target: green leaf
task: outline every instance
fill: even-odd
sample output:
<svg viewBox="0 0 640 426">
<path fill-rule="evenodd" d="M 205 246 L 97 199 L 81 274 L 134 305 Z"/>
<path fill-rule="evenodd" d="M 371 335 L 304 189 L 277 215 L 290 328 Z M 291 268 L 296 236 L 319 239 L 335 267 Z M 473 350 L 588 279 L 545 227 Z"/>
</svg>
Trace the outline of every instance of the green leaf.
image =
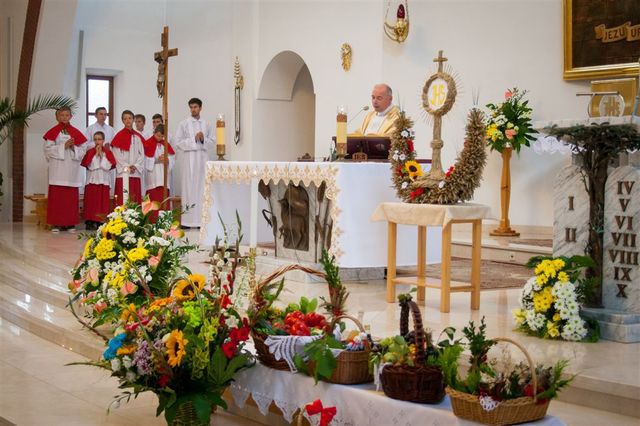
<svg viewBox="0 0 640 426">
<path fill-rule="evenodd" d="M 209 365 L 209 376 L 214 383 L 222 383 L 224 379 L 227 365 L 227 359 L 222 350 L 221 347 L 217 347 L 214 353 L 210 364 Z"/>
</svg>

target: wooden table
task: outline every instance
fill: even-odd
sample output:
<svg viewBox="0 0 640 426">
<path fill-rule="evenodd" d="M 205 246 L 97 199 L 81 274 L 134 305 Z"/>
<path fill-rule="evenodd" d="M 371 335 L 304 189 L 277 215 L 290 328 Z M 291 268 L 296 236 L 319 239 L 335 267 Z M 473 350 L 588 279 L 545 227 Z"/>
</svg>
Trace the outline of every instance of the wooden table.
<svg viewBox="0 0 640 426">
<path fill-rule="evenodd" d="M 471 310 L 479 310 L 480 302 L 480 278 L 482 219 L 488 216 L 490 210 L 488 206 L 475 204 L 439 205 L 427 205 L 400 203 L 380 203 L 373 215 L 372 220 L 385 220 L 388 224 L 387 294 L 386 298 L 389 303 L 395 302 L 396 296 L 396 285 L 417 285 L 417 300 L 425 302 L 425 288 L 435 288 L 440 289 L 440 311 L 447 314 L 450 310 L 450 292 L 471 292 Z M 451 252 L 452 224 L 472 223 L 472 266 L 470 284 L 451 286 Z M 417 277 L 396 278 L 397 234 L 397 224 L 414 225 L 418 226 L 417 257 Z M 428 226 L 442 226 L 441 277 L 440 283 L 428 283 L 426 276 L 426 238 Z"/>
</svg>

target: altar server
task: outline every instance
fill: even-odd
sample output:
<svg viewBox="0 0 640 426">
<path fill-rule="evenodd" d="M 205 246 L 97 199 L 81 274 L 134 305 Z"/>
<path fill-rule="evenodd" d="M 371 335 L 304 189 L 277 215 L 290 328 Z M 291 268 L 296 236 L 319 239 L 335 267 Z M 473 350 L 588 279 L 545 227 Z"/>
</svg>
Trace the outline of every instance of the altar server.
<svg viewBox="0 0 640 426">
<path fill-rule="evenodd" d="M 116 167 L 116 160 L 110 149 L 104 146 L 105 136 L 101 131 L 96 131 L 93 137 L 94 147 L 88 150 L 83 159 L 81 165 L 87 169 L 86 182 L 84 193 L 84 200 L 83 215 L 87 230 L 96 230 L 100 224 L 104 222 L 111 209 L 110 202 L 110 176 L 113 174 L 112 169 Z"/>
<path fill-rule="evenodd" d="M 146 193 L 151 201 L 156 201 L 160 203 L 164 200 L 163 195 L 164 173 L 164 164 L 167 164 L 169 178 L 174 164 L 174 159 L 175 153 L 171 145 L 167 144 L 168 152 L 165 154 L 164 137 L 164 125 L 160 124 L 155 128 L 154 135 L 145 142 L 145 181 L 147 185 L 147 189 Z M 171 210 L 169 201 L 161 205 L 161 210 Z M 158 215 L 158 211 L 153 211 L 151 215 L 151 220 L 154 224 Z M 169 197 L 170 191 L 170 180 L 168 177 L 167 182 L 167 198 Z"/>
<path fill-rule="evenodd" d="M 151 131 L 145 130 L 146 118 L 143 114 L 136 114 L 134 118 L 135 127 L 136 131 L 142 135 L 145 139 L 145 140 L 149 138 L 153 135 L 153 129 L 156 127 L 153 127 Z"/>
<path fill-rule="evenodd" d="M 139 133 L 133 129 L 134 115 L 130 110 L 124 110 L 121 116 L 125 128 L 119 131 L 115 136 L 111 144 L 111 148 L 116 160 L 116 175 L 115 190 L 116 204 L 119 205 L 123 203 L 123 178 L 128 176 L 129 188 L 129 199 L 140 204 L 142 191 L 141 184 L 141 180 L 144 169 L 144 149 L 143 145 L 144 137 Z"/>
<path fill-rule="evenodd" d="M 182 205 L 189 208 L 182 216 L 182 226 L 187 227 L 199 227 L 201 223 L 201 205 L 208 146 L 212 146 L 215 142 L 211 125 L 200 117 L 202 102 L 199 98 L 191 98 L 188 103 L 190 110 L 191 116 L 181 122 L 178 128 L 175 138 L 178 155 L 178 165 L 181 175 L 181 191 Z"/>
<path fill-rule="evenodd" d="M 104 145 L 108 146 L 115 135 L 115 131 L 113 127 L 106 123 L 107 111 L 105 107 L 98 107 L 95 111 L 96 122 L 92 124 L 86 129 L 85 134 L 89 145 L 93 144 L 93 138 L 95 133 L 99 131 L 104 134 Z"/>
<path fill-rule="evenodd" d="M 52 232 L 58 232 L 65 229 L 71 232 L 75 232 L 75 225 L 79 223 L 79 187 L 84 183 L 80 164 L 87 148 L 86 137 L 77 129 L 69 123 L 72 116 L 71 109 L 67 107 L 63 107 L 56 111 L 56 118 L 59 123 L 44 134 L 44 152 L 48 165 L 48 189 L 47 222 L 52 228 Z"/>
</svg>

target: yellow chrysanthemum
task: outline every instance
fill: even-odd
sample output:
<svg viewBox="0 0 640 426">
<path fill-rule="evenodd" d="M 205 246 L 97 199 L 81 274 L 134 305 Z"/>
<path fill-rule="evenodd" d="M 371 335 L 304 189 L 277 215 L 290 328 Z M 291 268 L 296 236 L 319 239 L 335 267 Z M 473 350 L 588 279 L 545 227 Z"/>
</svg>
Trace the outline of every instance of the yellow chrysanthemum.
<svg viewBox="0 0 640 426">
<path fill-rule="evenodd" d="M 561 317 L 559 313 L 558 313 L 554 314 L 554 315 L 552 319 L 557 322 L 558 321 L 560 321 Z"/>
<path fill-rule="evenodd" d="M 167 347 L 168 362 L 171 367 L 175 367 L 181 364 L 182 359 L 186 352 L 185 347 L 189 341 L 183 338 L 183 333 L 178 330 L 173 330 L 165 343 L 166 349 Z"/>
<path fill-rule="evenodd" d="M 537 282 L 541 285 L 543 285 L 547 283 L 548 281 L 548 279 L 546 275 L 542 274 L 543 275 L 538 275 L 536 278 Z"/>
<path fill-rule="evenodd" d="M 114 250 L 115 246 L 115 242 L 111 240 L 107 239 L 102 239 L 94 248 L 93 250 L 98 260 L 107 260 L 112 258 L 116 256 L 116 254 Z"/>
<path fill-rule="evenodd" d="M 85 244 L 83 252 L 83 258 L 87 259 L 86 258 L 91 254 L 91 248 L 94 241 L 93 237 L 87 240 L 87 241 Z"/>
<path fill-rule="evenodd" d="M 132 249 L 127 252 L 127 257 L 129 261 L 134 262 L 142 260 L 144 260 L 149 257 L 149 253 L 147 249 L 143 247 L 137 247 L 133 249 Z"/>
<path fill-rule="evenodd" d="M 567 273 L 563 271 L 562 271 L 558 273 L 557 277 L 559 282 L 567 282 L 569 281 L 569 277 Z"/>
<path fill-rule="evenodd" d="M 536 312 L 544 313 L 549 309 L 554 301 L 554 297 L 552 294 L 552 287 L 546 287 L 541 291 L 533 295 L 533 300 L 534 308 Z"/>
<path fill-rule="evenodd" d="M 558 336 L 559 336 L 559 330 L 557 324 L 551 321 L 548 321 L 547 324 L 547 332 L 550 337 L 554 338 Z"/>
<path fill-rule="evenodd" d="M 525 311 L 524 310 L 519 308 L 512 309 L 512 313 L 517 324 L 518 325 L 520 325 L 524 323 L 526 319 Z"/>
<path fill-rule="evenodd" d="M 103 229 L 103 236 L 110 234 L 116 236 L 121 235 L 123 230 L 128 226 L 120 217 L 116 217 L 108 222 Z"/>
<path fill-rule="evenodd" d="M 118 356 L 123 355 L 129 355 L 133 354 L 137 350 L 137 346 L 134 344 L 130 345 L 124 346 L 117 350 L 117 354 Z"/>
<path fill-rule="evenodd" d="M 405 169 L 408 173 L 410 178 L 413 180 L 423 175 L 423 171 L 420 165 L 417 161 L 407 161 L 405 164 Z"/>
</svg>

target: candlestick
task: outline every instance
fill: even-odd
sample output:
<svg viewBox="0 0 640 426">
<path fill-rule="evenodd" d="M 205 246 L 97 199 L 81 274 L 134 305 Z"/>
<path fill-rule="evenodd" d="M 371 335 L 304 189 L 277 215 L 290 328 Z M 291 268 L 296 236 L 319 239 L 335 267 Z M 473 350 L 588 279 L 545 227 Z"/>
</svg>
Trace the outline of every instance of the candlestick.
<svg viewBox="0 0 640 426">
<path fill-rule="evenodd" d="M 226 151 L 225 138 L 225 123 L 224 114 L 219 113 L 217 117 L 216 124 L 216 153 L 220 162 L 225 160 L 224 156 Z"/>
<path fill-rule="evenodd" d="M 345 106 L 341 106 L 337 108 L 336 127 L 336 149 L 338 158 L 342 160 L 346 156 L 347 152 L 347 112 Z"/>
<path fill-rule="evenodd" d="M 250 247 L 253 248 L 257 247 L 257 224 L 258 206 L 257 208 L 258 200 L 258 184 L 259 180 L 257 176 L 257 171 L 254 170 L 251 180 L 250 199 Z"/>
<path fill-rule="evenodd" d="M 123 198 L 122 203 L 123 205 L 127 203 L 129 199 L 129 178 L 130 172 L 128 166 L 123 173 L 122 179 L 123 183 Z"/>
</svg>

